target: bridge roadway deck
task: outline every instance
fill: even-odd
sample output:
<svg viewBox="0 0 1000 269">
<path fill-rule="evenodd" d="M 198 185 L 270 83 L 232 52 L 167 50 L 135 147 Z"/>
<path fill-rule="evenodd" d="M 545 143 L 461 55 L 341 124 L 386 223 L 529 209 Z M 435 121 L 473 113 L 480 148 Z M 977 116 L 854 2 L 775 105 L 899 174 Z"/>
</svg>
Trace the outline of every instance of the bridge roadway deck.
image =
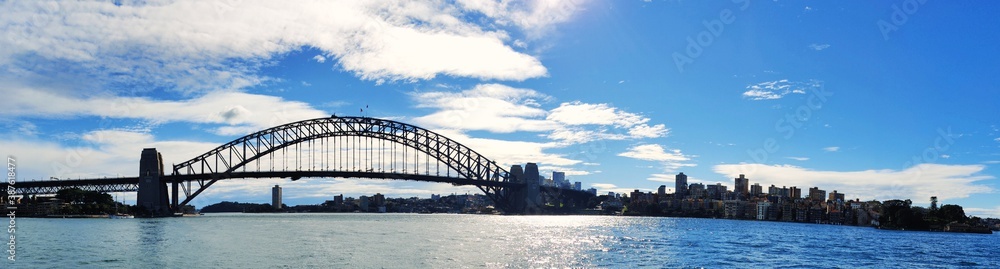
<svg viewBox="0 0 1000 269">
<path fill-rule="evenodd" d="M 269 172 L 233 172 L 225 174 L 173 175 L 166 175 L 161 177 L 162 182 L 175 182 L 179 183 L 202 180 L 209 180 L 215 177 L 222 179 L 263 178 L 289 178 L 294 181 L 304 177 L 329 177 L 352 178 L 392 179 L 445 183 L 455 185 L 470 185 L 483 186 L 514 187 L 520 185 L 516 183 L 484 180 L 471 180 L 463 178 L 428 175 L 420 175 L 396 173 L 374 172 L 313 171 L 273 171 Z M 120 178 L 34 181 L 21 181 L 14 184 L 16 195 L 55 194 L 59 189 L 75 187 L 90 191 L 109 192 L 134 192 L 138 190 L 139 177 L 126 177 Z M 0 183 L 0 194 L 5 196 L 8 190 L 8 182 Z"/>
</svg>

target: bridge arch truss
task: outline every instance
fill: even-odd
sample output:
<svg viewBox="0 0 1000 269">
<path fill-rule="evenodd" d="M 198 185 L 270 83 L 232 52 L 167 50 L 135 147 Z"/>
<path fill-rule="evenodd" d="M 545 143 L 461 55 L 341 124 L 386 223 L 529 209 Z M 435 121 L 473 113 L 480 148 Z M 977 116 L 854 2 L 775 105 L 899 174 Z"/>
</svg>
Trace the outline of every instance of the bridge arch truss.
<svg viewBox="0 0 1000 269">
<path fill-rule="evenodd" d="M 165 181 L 174 183 L 174 202 L 175 210 L 184 206 L 219 180 L 252 177 L 290 177 L 295 180 L 303 176 L 389 178 L 437 182 L 446 182 L 456 185 L 475 185 L 494 201 L 498 208 L 508 213 L 519 210 L 511 207 L 511 189 L 523 186 L 502 167 L 469 147 L 435 132 L 412 125 L 392 120 L 364 117 L 334 117 L 300 121 L 273 127 L 247 135 L 217 147 L 192 159 L 173 166 L 171 175 L 164 177 Z M 291 170 L 287 168 L 287 163 L 275 166 L 274 156 L 281 155 L 281 162 L 289 162 L 288 148 L 293 148 L 295 164 Z M 184 191 L 185 199 L 178 204 L 177 187 Z M 308 152 L 308 157 L 300 156 L 301 152 Z M 332 146 L 338 151 L 332 152 L 327 149 Z M 350 144 L 352 150 L 342 150 Z M 262 166 L 270 168 L 265 171 L 260 171 Z M 436 163 L 433 169 L 430 164 L 431 160 Z M 396 159 L 400 152 L 402 162 Z M 314 168 L 317 163 L 321 164 L 319 169 Z M 424 173 L 419 172 L 423 165 Z M 412 155 L 416 160 L 408 159 Z"/>
</svg>

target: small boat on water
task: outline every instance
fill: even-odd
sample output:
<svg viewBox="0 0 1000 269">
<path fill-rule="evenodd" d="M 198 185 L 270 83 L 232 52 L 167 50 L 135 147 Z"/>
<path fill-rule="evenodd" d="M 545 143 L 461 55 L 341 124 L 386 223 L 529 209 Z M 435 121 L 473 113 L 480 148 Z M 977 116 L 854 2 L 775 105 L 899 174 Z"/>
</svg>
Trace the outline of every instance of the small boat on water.
<svg viewBox="0 0 1000 269">
<path fill-rule="evenodd" d="M 110 214 L 108 215 L 109 219 L 131 219 L 135 217 L 132 215 L 121 213 L 116 213 L 114 214 Z"/>
<path fill-rule="evenodd" d="M 118 210 L 118 206 L 117 197 L 116 195 L 115 202 L 115 213 L 111 214 L 108 214 L 108 218 L 111 219 L 130 219 L 134 218 L 134 216 L 129 214 L 123 213 L 119 213 Z"/>
</svg>

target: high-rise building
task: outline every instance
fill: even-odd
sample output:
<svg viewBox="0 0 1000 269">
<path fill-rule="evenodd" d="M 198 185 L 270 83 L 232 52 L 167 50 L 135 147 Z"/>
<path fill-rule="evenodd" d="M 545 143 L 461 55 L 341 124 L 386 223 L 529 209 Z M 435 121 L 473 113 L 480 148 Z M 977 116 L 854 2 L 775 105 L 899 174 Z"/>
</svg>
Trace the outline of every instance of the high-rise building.
<svg viewBox="0 0 1000 269">
<path fill-rule="evenodd" d="M 757 203 L 756 206 L 757 207 L 756 214 L 755 218 L 758 220 L 764 220 L 768 219 L 768 212 L 770 208 L 772 205 L 771 203 L 766 201 L 762 201 Z"/>
<path fill-rule="evenodd" d="M 381 193 L 376 193 L 372 198 L 374 204 L 378 213 L 386 213 L 385 198 Z"/>
<path fill-rule="evenodd" d="M 801 198 L 801 189 L 800 189 L 795 186 L 793 186 L 789 188 L 789 197 L 793 199 L 797 199 Z"/>
<path fill-rule="evenodd" d="M 538 207 L 541 205 L 539 199 L 539 180 L 540 178 L 538 166 L 536 163 L 530 163 L 530 162 L 525 165 L 524 172 L 524 176 L 526 179 L 525 193 L 527 197 L 526 196 L 525 204 L 526 202 L 525 208 L 531 208 L 533 209 Z"/>
<path fill-rule="evenodd" d="M 720 184 L 722 183 L 718 183 L 714 185 L 707 185 L 706 188 L 706 192 L 709 199 L 723 200 L 728 190 L 727 191 L 727 186 Z"/>
<path fill-rule="evenodd" d="M 845 200 L 845 196 L 843 193 L 839 193 L 835 190 L 829 194 L 828 200 L 833 201 L 843 201 Z"/>
<path fill-rule="evenodd" d="M 665 196 L 666 192 L 666 185 L 661 185 L 657 190 L 657 195 L 663 197 L 661 196 Z"/>
<path fill-rule="evenodd" d="M 750 195 L 755 197 L 761 195 L 762 193 L 762 186 L 757 183 L 754 183 L 754 184 L 750 186 Z"/>
<path fill-rule="evenodd" d="M 704 198 L 706 194 L 705 191 L 705 185 L 701 183 L 693 183 L 689 185 L 689 197 L 696 198 Z"/>
<path fill-rule="evenodd" d="M 582 190 L 582 183 L 578 181 L 574 183 L 574 187 L 573 189 L 578 191 Z"/>
<path fill-rule="evenodd" d="M 333 201 L 335 205 L 339 205 L 343 204 L 344 200 L 343 194 L 342 194 L 335 196 Z"/>
<path fill-rule="evenodd" d="M 565 178 L 565 173 L 563 172 L 559 172 L 553 171 L 552 174 L 552 180 L 555 186 L 562 187 L 565 185 L 569 185 Z"/>
<path fill-rule="evenodd" d="M 748 186 L 749 188 L 749 179 L 745 178 L 744 174 L 740 174 L 739 177 L 735 178 L 735 187 L 734 192 L 737 193 L 737 196 L 747 196 L 749 193 Z"/>
<path fill-rule="evenodd" d="M 768 195 L 771 196 L 776 196 L 780 197 L 781 195 L 781 188 L 779 188 L 772 184 L 769 188 L 768 191 Z"/>
<path fill-rule="evenodd" d="M 818 189 L 818 187 L 813 187 L 809 189 L 809 199 L 811 199 L 815 201 L 824 201 L 822 200 L 826 198 L 826 192 L 823 190 Z"/>
<path fill-rule="evenodd" d="M 710 199 L 719 199 L 719 191 L 718 189 L 719 185 L 706 185 L 706 189 L 705 194 L 706 192 L 706 197 Z"/>
<path fill-rule="evenodd" d="M 367 212 L 369 207 L 369 197 L 364 195 L 360 195 L 358 201 L 359 210 L 362 212 Z"/>
<path fill-rule="evenodd" d="M 276 209 L 281 209 L 282 207 L 282 189 L 279 185 L 275 185 L 272 189 L 272 206 Z"/>
<path fill-rule="evenodd" d="M 686 175 L 682 172 L 675 176 L 675 197 L 678 198 L 684 198 L 687 194 L 688 190 L 687 175 Z"/>
<path fill-rule="evenodd" d="M 514 178 L 516 182 L 522 183 L 526 181 L 525 180 L 523 169 L 521 165 L 512 165 L 509 174 L 512 178 Z"/>
</svg>

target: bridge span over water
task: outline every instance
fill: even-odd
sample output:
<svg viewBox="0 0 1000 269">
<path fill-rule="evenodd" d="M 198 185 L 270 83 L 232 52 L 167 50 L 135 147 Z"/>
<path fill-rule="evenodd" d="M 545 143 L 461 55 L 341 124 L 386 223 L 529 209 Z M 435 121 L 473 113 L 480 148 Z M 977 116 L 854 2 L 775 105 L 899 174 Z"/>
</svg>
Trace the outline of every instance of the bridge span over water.
<svg viewBox="0 0 1000 269">
<path fill-rule="evenodd" d="M 586 201 L 591 195 L 586 192 L 570 189 L 540 186 L 537 165 L 530 163 L 523 167 L 515 165 L 508 170 L 465 145 L 432 131 L 397 121 L 367 117 L 340 117 L 333 116 L 295 122 L 269 128 L 238 138 L 184 162 L 174 165 L 168 170 L 164 169 L 160 153 L 154 147 L 142 150 L 138 177 L 16 182 L 14 194 L 7 194 L 8 183 L 0 184 L 3 196 L 18 195 L 55 194 L 59 189 L 72 188 L 103 192 L 137 192 L 137 204 L 157 216 L 169 216 L 179 212 L 196 197 L 221 179 L 288 178 L 294 181 L 304 177 L 318 177 L 365 178 L 424 181 L 476 186 L 495 203 L 496 208 L 507 214 L 529 214 L 542 212 L 542 198 L 578 202 Z"/>
</svg>

